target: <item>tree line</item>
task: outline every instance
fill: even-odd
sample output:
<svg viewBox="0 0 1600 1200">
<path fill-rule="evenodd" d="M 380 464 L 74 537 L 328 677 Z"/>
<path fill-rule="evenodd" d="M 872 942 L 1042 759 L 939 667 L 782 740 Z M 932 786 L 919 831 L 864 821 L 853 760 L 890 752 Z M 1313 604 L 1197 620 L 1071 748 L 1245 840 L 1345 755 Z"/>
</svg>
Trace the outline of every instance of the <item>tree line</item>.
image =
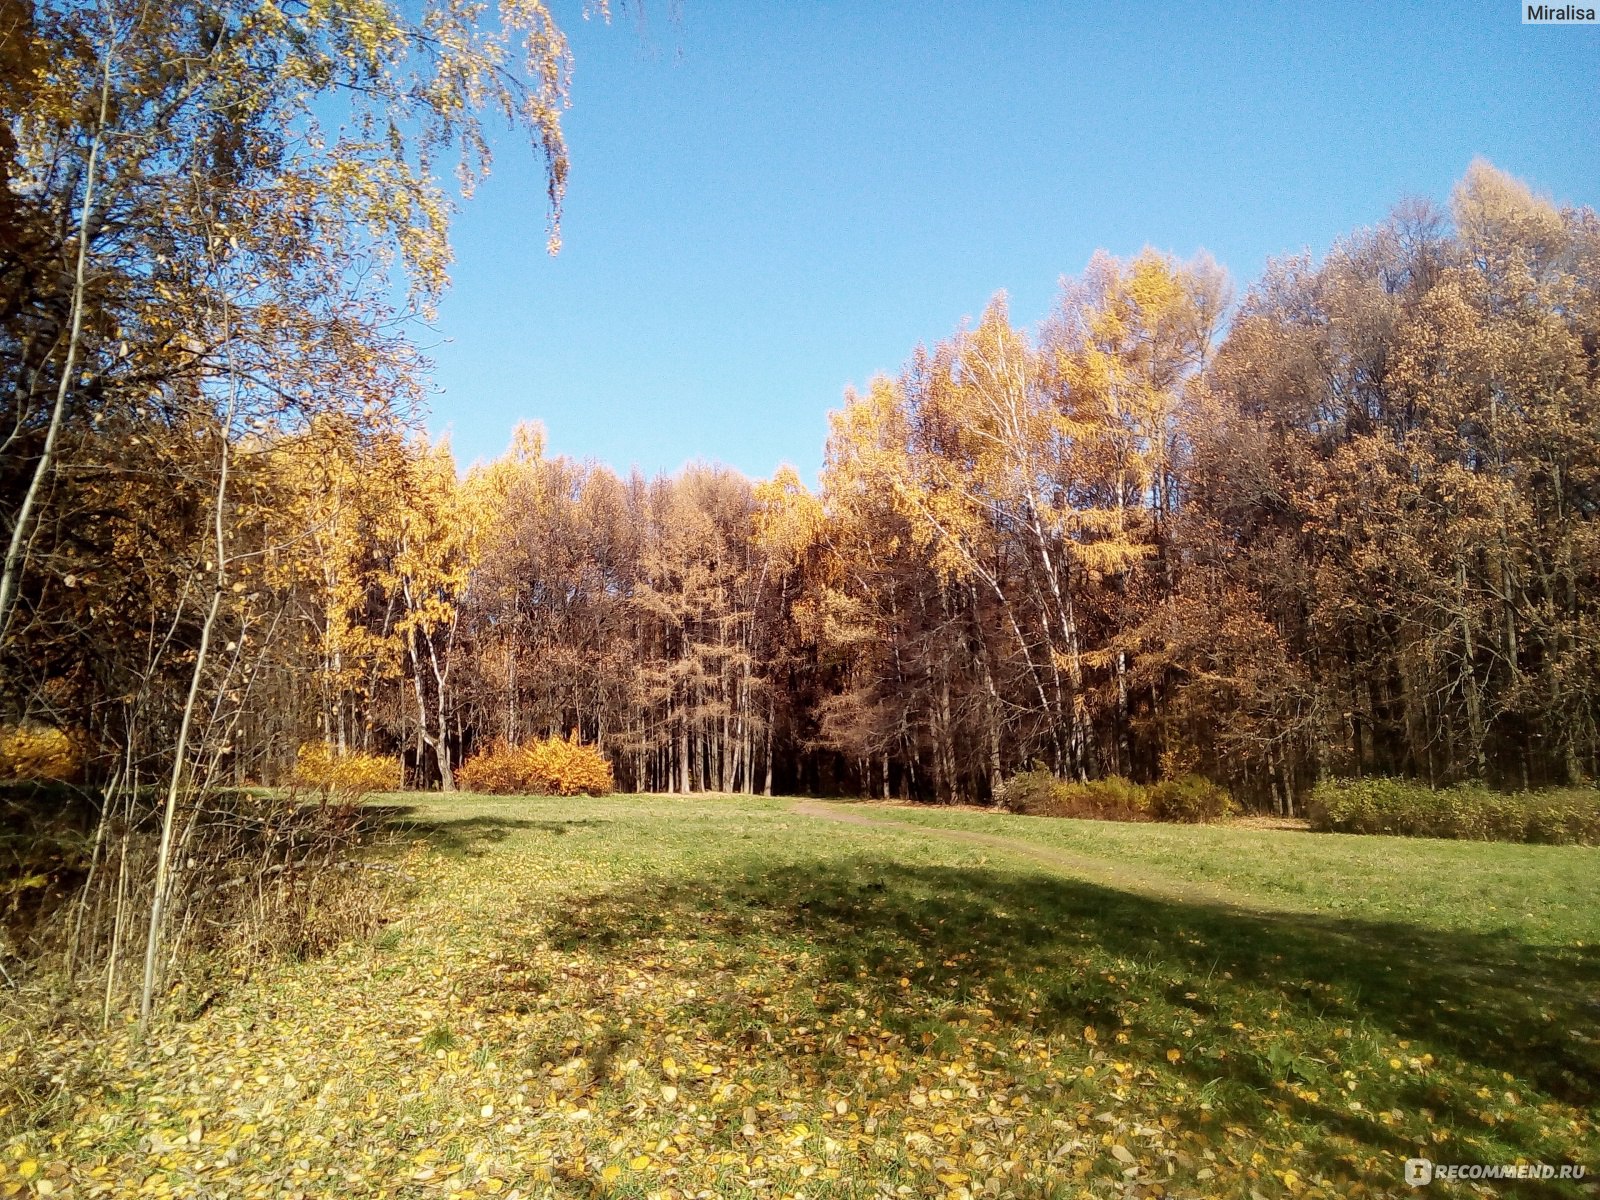
<svg viewBox="0 0 1600 1200">
<path fill-rule="evenodd" d="M 1259 806 L 1290 813 L 1318 776 L 1383 774 L 1520 787 L 1573 782 L 1597 770 L 1597 486 L 1600 227 L 1589 209 L 1559 209 L 1486 164 L 1472 166 L 1445 215 L 1413 202 L 1316 262 L 1304 257 L 1276 262 L 1233 308 L 1219 268 L 1147 252 L 1126 263 L 1099 254 L 1035 332 L 1014 327 L 1002 296 L 980 318 L 847 399 L 833 417 L 821 483 L 813 493 L 789 470 L 759 483 L 708 465 L 651 480 L 544 454 L 536 430 L 523 430 L 509 455 L 458 480 L 447 461 L 431 469 L 442 500 L 414 519 L 435 560 L 427 579 L 382 583 L 384 555 L 358 522 L 344 538 L 374 569 L 355 608 L 329 607 L 326 589 L 301 599 L 324 661 L 374 662 L 339 640 L 392 629 L 388 675 L 358 689 L 319 675 L 323 709 L 282 730 L 277 759 L 298 736 L 341 736 L 341 711 L 366 744 L 413 744 L 413 768 L 442 779 L 481 740 L 569 732 L 605 746 L 623 786 L 645 790 L 795 790 L 984 802 L 1008 775 L 1040 762 L 1064 778 L 1210 776 Z M 413 484 L 371 503 L 393 515 L 427 490 Z M 271 769 L 261 737 L 247 775 Z M 382 491 L 399 473 L 359 470 Z"/>
<path fill-rule="evenodd" d="M 1039 761 L 1062 777 L 1208 775 L 1255 803 L 1287 813 L 1320 775 L 1396 774 L 1436 784 L 1472 778 L 1511 788 L 1575 782 L 1597 770 L 1597 512 L 1600 229 L 1592 209 L 1558 208 L 1481 161 L 1458 184 L 1447 215 L 1424 203 L 1402 203 L 1380 226 L 1344 238 L 1319 264 L 1304 256 L 1274 262 L 1231 311 L 1217 268 L 1146 253 L 1127 263 L 1098 255 L 1033 336 L 1013 328 L 999 299 L 975 326 L 915 355 L 898 378 L 878 380 L 834 417 L 797 621 L 826 681 L 814 709 L 817 740 L 854 759 L 853 786 L 956 800 L 983 799 L 1010 770 Z"/>
<path fill-rule="evenodd" d="M 1010 774 L 1041 764 L 1063 778 L 1210 776 L 1260 807 L 1288 813 L 1318 776 L 1380 774 L 1520 787 L 1577 781 L 1598 766 L 1597 486 L 1600 226 L 1589 209 L 1559 209 L 1494 168 L 1476 163 L 1455 191 L 1448 216 L 1412 202 L 1324 257 L 1280 260 L 1233 305 L 1221 269 L 1148 251 L 1127 262 L 1098 254 L 1035 331 L 1016 327 L 998 296 L 979 318 L 846 399 L 832 416 L 824 469 L 814 491 L 788 469 L 763 482 L 703 463 L 654 479 L 548 453 L 537 425 L 520 427 L 503 458 L 465 471 L 405 420 L 414 373 L 356 341 L 356 361 L 309 346 L 258 368 L 280 393 L 314 365 L 345 403 L 281 409 L 243 424 L 183 377 L 114 378 L 139 352 L 91 335 L 85 357 L 106 365 L 71 388 L 42 512 L 29 530 L 4 650 L 12 718 L 55 723 L 85 739 L 93 775 L 162 774 L 186 754 L 216 783 L 282 782 L 305 742 L 403 757 L 412 785 L 450 787 L 463 760 L 488 743 L 567 734 L 602 746 L 627 790 L 850 793 L 983 803 Z M 39 453 L 40 420 L 17 420 L 6 486 L 13 524 Z M 238 316 L 223 350 L 236 364 L 251 340 Z M 130 321 L 99 310 L 93 323 L 128 337 Z"/>
</svg>

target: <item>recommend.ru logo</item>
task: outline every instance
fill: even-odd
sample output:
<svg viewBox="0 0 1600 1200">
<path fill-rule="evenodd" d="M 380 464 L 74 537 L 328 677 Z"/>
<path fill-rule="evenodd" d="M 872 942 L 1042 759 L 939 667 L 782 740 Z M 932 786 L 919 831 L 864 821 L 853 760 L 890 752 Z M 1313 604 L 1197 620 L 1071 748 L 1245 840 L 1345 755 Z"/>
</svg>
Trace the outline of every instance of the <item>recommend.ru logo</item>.
<svg viewBox="0 0 1600 1200">
<path fill-rule="evenodd" d="M 1421 1157 L 1405 1160 L 1405 1182 L 1414 1187 L 1421 1187 L 1437 1181 L 1555 1180 L 1574 1181 L 1584 1179 L 1588 1169 L 1582 1164 L 1517 1163 L 1513 1164 L 1442 1164 Z"/>
</svg>

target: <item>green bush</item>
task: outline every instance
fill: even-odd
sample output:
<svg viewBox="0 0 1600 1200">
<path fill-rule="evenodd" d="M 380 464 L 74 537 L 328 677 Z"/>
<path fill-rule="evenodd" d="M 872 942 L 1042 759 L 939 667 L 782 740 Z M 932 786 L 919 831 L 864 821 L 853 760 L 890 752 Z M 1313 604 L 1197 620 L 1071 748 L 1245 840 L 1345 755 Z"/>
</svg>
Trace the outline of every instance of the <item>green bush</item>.
<svg viewBox="0 0 1600 1200">
<path fill-rule="evenodd" d="M 1600 844 L 1600 791 L 1579 789 L 1513 793 L 1497 792 L 1473 783 L 1435 790 L 1417 782 L 1388 778 L 1326 781 L 1314 788 L 1308 811 L 1313 828 L 1323 831 L 1554 844 Z"/>
<path fill-rule="evenodd" d="M 1183 823 L 1204 823 L 1227 816 L 1233 811 L 1233 800 L 1228 790 L 1203 777 L 1191 774 L 1172 780 L 1164 780 L 1150 789 L 1150 802 L 1155 818 L 1161 821 Z"/>
</svg>

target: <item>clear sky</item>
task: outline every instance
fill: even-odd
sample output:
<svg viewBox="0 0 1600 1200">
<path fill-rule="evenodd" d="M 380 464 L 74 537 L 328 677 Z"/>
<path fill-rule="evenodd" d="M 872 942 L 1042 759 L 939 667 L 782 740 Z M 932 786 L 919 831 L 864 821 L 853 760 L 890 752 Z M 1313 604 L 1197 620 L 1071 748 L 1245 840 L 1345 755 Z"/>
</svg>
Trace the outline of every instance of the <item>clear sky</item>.
<svg viewBox="0 0 1600 1200">
<path fill-rule="evenodd" d="M 786 461 L 810 478 L 820 465 L 827 417 L 847 385 L 897 371 L 916 345 L 944 337 L 1004 288 L 1018 323 L 1035 324 L 1050 308 L 1062 276 L 1079 273 L 1097 246 L 1127 256 L 1148 245 L 1186 257 L 1204 247 L 1228 268 L 1240 293 L 1270 257 L 1307 250 L 1321 255 L 1338 235 L 1376 222 L 1402 196 L 1441 200 L 1477 154 L 1560 200 L 1600 205 L 1600 27 L 1524 27 L 1514 0 L 1425 3 L 919 3 L 699 0 L 646 0 L 647 29 L 625 13 L 608 25 L 579 19 L 577 0 L 552 0 L 575 53 L 572 105 L 565 124 L 573 164 L 559 257 L 546 256 L 542 172 L 528 150 L 503 137 L 493 176 L 457 218 L 454 287 L 442 307 L 431 354 L 438 366 L 429 427 L 450 434 L 461 464 L 501 453 L 517 420 L 542 420 L 553 452 L 657 472 L 703 457 L 764 477 Z"/>
</svg>

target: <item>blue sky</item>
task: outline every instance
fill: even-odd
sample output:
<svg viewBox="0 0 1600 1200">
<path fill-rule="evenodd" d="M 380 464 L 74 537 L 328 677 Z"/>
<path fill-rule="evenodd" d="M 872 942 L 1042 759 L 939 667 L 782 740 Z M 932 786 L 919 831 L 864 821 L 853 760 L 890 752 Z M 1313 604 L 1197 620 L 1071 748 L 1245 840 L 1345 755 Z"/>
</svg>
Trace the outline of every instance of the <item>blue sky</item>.
<svg viewBox="0 0 1600 1200">
<path fill-rule="evenodd" d="M 1326 249 L 1339 235 L 1375 222 L 1404 195 L 1444 199 L 1477 154 L 1562 201 L 1600 203 L 1600 28 L 1523 27 L 1515 2 L 1294 4 L 737 2 L 646 0 L 646 29 L 625 13 L 609 24 L 581 20 L 574 0 L 554 0 L 576 58 L 567 129 L 572 165 L 559 257 L 546 256 L 542 168 L 513 137 L 501 137 L 494 173 L 456 220 L 454 281 L 429 344 L 437 368 L 429 427 L 449 434 L 462 465 L 501 453 L 517 420 L 544 422 L 551 451 L 656 472 L 702 457 L 763 477 L 786 461 L 810 478 L 820 465 L 827 417 L 847 386 L 899 368 L 917 344 L 944 337 L 1004 288 L 1018 323 L 1034 324 L 1098 246 L 1128 256 L 1149 245 L 1187 257 L 1203 247 L 1227 267 L 1241 293 L 1271 256 Z"/>
</svg>

